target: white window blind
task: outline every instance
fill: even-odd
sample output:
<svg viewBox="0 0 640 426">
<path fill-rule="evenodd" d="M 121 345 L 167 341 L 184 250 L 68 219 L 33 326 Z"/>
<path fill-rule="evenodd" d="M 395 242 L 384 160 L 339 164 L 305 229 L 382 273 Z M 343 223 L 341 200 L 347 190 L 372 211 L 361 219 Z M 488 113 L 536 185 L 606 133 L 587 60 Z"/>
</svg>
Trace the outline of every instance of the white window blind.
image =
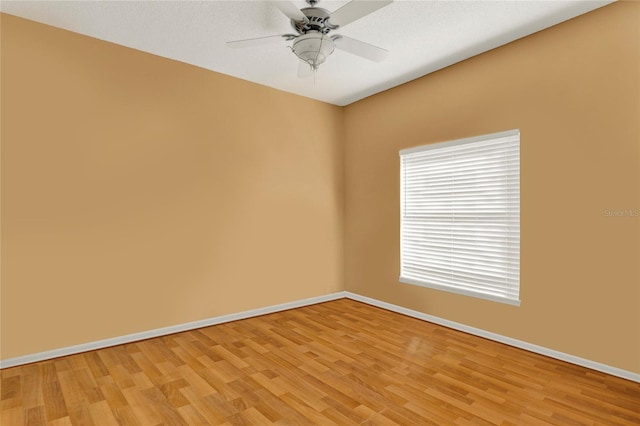
<svg viewBox="0 0 640 426">
<path fill-rule="evenodd" d="M 520 233 L 520 135 L 518 129 L 484 136 L 423 146 L 400 151 L 401 165 L 401 262 L 400 281 L 512 304 L 519 306 Z"/>
</svg>

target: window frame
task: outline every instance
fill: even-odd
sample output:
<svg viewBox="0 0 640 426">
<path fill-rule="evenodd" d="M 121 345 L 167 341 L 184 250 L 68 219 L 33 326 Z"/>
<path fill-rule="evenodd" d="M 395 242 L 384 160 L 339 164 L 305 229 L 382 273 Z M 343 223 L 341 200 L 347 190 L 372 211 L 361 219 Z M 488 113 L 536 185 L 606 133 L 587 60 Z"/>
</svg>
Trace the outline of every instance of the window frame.
<svg viewBox="0 0 640 426">
<path fill-rule="evenodd" d="M 400 161 L 400 267 L 399 282 L 455 293 L 498 302 L 516 306 L 520 305 L 521 284 L 520 279 L 520 178 L 521 171 L 520 158 L 520 129 L 518 129 L 461 139 L 419 146 L 399 151 Z M 403 276 L 405 261 L 405 232 L 404 223 L 405 217 L 404 213 L 406 192 L 405 183 L 405 164 L 404 159 L 411 155 L 433 150 L 483 142 L 498 141 L 505 138 L 505 144 L 517 142 L 517 196 L 518 200 L 517 217 L 517 277 L 516 298 L 481 292 L 458 287 L 454 285 L 444 285 L 410 277 Z M 511 176 L 507 171 L 504 176 Z M 509 225 L 514 223 L 512 217 Z M 514 253 L 509 252 L 509 257 Z M 508 244 L 510 250 L 512 245 Z"/>
</svg>

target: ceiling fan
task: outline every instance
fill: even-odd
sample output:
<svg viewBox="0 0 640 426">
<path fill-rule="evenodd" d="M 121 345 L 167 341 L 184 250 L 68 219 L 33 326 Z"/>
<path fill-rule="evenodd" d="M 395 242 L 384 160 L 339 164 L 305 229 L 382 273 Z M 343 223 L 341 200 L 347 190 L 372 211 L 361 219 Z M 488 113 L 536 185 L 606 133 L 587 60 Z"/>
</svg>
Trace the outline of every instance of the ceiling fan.
<svg viewBox="0 0 640 426">
<path fill-rule="evenodd" d="M 379 62 L 385 59 L 389 52 L 379 47 L 342 35 L 328 35 L 331 31 L 341 29 L 347 25 L 393 2 L 393 0 L 353 0 L 333 12 L 315 6 L 319 0 L 305 0 L 311 6 L 299 10 L 291 1 L 274 1 L 280 11 L 291 20 L 291 24 L 296 33 L 287 34 L 232 41 L 227 42 L 228 47 L 239 48 L 261 45 L 281 40 L 293 41 L 291 49 L 300 60 L 300 65 L 298 71 L 298 77 L 305 77 L 316 71 L 321 64 L 332 54 L 335 48 L 374 61 Z"/>
</svg>

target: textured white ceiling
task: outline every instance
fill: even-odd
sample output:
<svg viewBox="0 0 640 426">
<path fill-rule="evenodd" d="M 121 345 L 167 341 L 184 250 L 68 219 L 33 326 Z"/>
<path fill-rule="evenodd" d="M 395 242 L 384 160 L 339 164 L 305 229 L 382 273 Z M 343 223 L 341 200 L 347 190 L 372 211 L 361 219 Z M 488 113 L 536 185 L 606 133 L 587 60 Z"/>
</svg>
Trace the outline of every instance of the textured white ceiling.
<svg viewBox="0 0 640 426">
<path fill-rule="evenodd" d="M 375 63 L 337 49 L 321 67 L 314 78 L 297 79 L 298 60 L 288 47 L 292 44 L 283 40 L 269 45 L 234 50 L 226 46 L 227 41 L 293 32 L 289 20 L 269 1 L 4 1 L 0 3 L 2 12 L 11 14 L 194 65 L 289 92 L 338 105 L 345 105 L 411 80 L 610 3 L 613 0 L 533 1 L 516 0 L 506 1 L 407 1 L 399 0 L 333 33 L 343 34 L 389 50 L 390 54 L 383 63 Z M 319 6 L 333 12 L 347 1 L 320 1 Z M 301 8 L 308 6 L 304 1 L 294 1 Z"/>
</svg>

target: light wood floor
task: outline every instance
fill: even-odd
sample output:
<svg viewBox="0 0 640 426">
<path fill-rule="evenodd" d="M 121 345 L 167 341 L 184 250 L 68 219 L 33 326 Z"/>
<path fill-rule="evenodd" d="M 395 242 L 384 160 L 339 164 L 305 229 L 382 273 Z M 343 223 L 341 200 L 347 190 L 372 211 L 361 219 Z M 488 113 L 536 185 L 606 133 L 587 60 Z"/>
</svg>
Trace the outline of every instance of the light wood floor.
<svg viewBox="0 0 640 426">
<path fill-rule="evenodd" d="M 599 373 L 353 301 L 345 299 L 302 308 L 9 369 L 1 370 L 1 425 L 99 425 L 268 424 L 370 425 L 477 424 L 604 424 L 640 424 L 640 384 Z"/>
</svg>

